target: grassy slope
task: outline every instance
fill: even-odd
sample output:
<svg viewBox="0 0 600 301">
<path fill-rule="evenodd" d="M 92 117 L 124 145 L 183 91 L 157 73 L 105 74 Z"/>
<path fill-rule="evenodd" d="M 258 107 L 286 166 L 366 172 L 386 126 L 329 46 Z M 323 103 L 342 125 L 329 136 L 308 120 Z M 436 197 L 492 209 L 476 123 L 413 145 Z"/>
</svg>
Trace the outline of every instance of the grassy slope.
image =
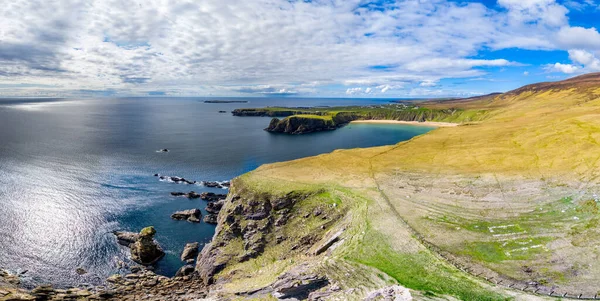
<svg viewBox="0 0 600 301">
<path fill-rule="evenodd" d="M 424 104 L 439 109 L 460 106 L 471 112 L 486 112 L 486 120 L 481 123 L 440 129 L 394 146 L 338 151 L 326 155 L 264 166 L 241 179 L 259 191 L 294 189 L 294 185 L 326 187 L 337 193 L 343 193 L 352 213 L 347 240 L 331 257 L 346 262 L 356 262 L 375 269 L 412 289 L 440 295 L 450 295 L 465 300 L 501 300 L 515 293 L 487 285 L 451 266 L 417 239 L 415 233 L 444 250 L 511 277 L 535 277 L 520 272 L 522 260 L 537 263 L 542 267 L 535 275 L 550 283 L 578 289 L 593 288 L 600 278 L 596 257 L 598 210 L 589 199 L 597 186 L 600 152 L 600 81 L 597 77 L 582 82 L 570 81 L 567 85 L 533 86 L 510 93 L 458 104 L 454 102 Z M 527 243 L 543 245 L 541 252 L 529 251 L 508 259 L 506 249 L 522 242 L 517 239 L 506 244 L 497 244 L 497 238 L 481 228 L 505 227 L 516 222 L 516 226 L 505 234 L 527 230 Z M 561 260 L 569 263 L 569 268 L 584 267 L 571 273 L 554 264 L 553 253 L 562 254 Z M 438 183 L 451 187 L 441 192 L 435 187 Z M 441 240 L 434 235 L 441 230 L 445 237 Z M 352 277 L 336 275 L 350 282 Z M 408 182 L 412 190 L 408 191 L 404 184 Z M 459 192 L 449 191 L 459 186 Z"/>
<path fill-rule="evenodd" d="M 342 116 L 347 115 L 355 116 L 350 120 L 357 119 L 374 119 L 389 120 L 422 121 L 453 122 L 457 123 L 481 121 L 490 117 L 490 110 L 486 109 L 468 108 L 440 107 L 434 107 L 433 104 L 428 107 L 410 105 L 408 106 L 400 104 L 385 104 L 387 105 L 367 106 L 355 106 L 341 107 L 319 108 L 293 108 L 275 107 L 251 109 L 240 109 L 244 110 L 267 112 L 268 115 L 277 116 L 279 112 L 286 115 L 291 114 L 296 117 L 305 117 L 326 119 L 333 117 L 334 121 L 344 123 L 348 120 Z"/>
</svg>

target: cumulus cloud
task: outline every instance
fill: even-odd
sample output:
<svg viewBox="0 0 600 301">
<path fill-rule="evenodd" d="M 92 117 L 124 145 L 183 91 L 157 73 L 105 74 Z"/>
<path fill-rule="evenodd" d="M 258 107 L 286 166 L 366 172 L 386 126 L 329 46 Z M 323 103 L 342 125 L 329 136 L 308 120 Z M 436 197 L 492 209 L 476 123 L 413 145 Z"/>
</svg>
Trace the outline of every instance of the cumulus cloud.
<svg viewBox="0 0 600 301">
<path fill-rule="evenodd" d="M 467 78 L 485 75 L 487 69 L 519 65 L 503 58 L 488 59 L 477 57 L 481 49 L 580 49 L 592 52 L 600 50 L 600 36 L 595 28 L 572 27 L 568 24 L 567 7 L 552 0 L 498 0 L 499 7 L 445 0 L 419 1 L 386 1 L 367 5 L 361 0 L 303 1 L 269 0 L 208 0 L 199 2 L 157 0 L 138 2 L 111 0 L 12 0 L 0 7 L 0 83 L 34 85 L 17 88 L 0 88 L 0 95 L 37 93 L 77 95 L 83 91 L 109 91 L 116 95 L 146 95 L 151 91 L 160 91 L 170 95 L 292 95 L 320 93 L 322 85 L 339 95 L 357 93 L 373 95 L 392 92 L 409 92 L 410 85 L 427 87 L 446 78 Z M 593 69 L 594 64 L 577 61 L 570 68 L 560 64 L 557 68 L 565 71 Z"/>
<path fill-rule="evenodd" d="M 594 53 L 589 52 L 585 50 L 579 49 L 569 50 L 569 58 L 572 63 L 570 64 L 555 63 L 555 64 L 547 66 L 546 69 L 553 72 L 560 72 L 568 74 L 578 73 L 595 72 L 600 71 L 600 59 L 597 58 Z"/>
<path fill-rule="evenodd" d="M 563 27 L 558 31 L 557 36 L 558 43 L 562 46 L 567 48 L 592 49 L 600 50 L 600 35 L 596 28 L 570 27 Z"/>
<path fill-rule="evenodd" d="M 557 72 L 563 72 L 561 73 L 571 74 L 577 72 L 580 68 L 574 65 L 570 64 L 555 63 L 554 65 L 547 66 L 547 70 Z"/>
<path fill-rule="evenodd" d="M 349 88 L 346 90 L 346 94 L 349 95 L 354 95 L 359 94 L 363 92 L 363 89 L 359 87 L 355 87 L 357 88 Z"/>
</svg>

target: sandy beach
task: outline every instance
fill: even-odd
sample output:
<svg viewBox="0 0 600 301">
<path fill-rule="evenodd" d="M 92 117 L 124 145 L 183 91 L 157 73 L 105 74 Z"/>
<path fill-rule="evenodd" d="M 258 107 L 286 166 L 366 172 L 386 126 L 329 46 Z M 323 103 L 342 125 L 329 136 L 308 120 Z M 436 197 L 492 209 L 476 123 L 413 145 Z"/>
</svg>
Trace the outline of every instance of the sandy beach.
<svg viewBox="0 0 600 301">
<path fill-rule="evenodd" d="M 409 121 L 387 120 L 356 120 L 351 122 L 352 123 L 366 123 L 389 124 L 397 124 L 416 125 L 420 126 L 443 127 L 452 127 L 460 125 L 456 123 L 438 122 L 433 122 L 427 121 L 423 122 L 413 121 Z"/>
</svg>

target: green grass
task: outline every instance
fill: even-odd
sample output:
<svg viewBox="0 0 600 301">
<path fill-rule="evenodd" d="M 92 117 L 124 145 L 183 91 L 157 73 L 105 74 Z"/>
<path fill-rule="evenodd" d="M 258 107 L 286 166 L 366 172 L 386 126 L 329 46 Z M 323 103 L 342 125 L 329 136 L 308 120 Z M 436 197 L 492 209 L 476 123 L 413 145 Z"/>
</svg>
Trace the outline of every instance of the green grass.
<svg viewBox="0 0 600 301">
<path fill-rule="evenodd" d="M 369 228 L 362 243 L 357 251 L 345 258 L 348 260 L 352 260 L 378 269 L 397 280 L 400 284 L 410 289 L 437 294 L 450 295 L 466 301 L 505 300 L 511 300 L 507 297 L 487 290 L 457 269 L 441 261 L 427 251 L 411 254 L 404 254 L 394 251 L 388 243 L 383 235 Z"/>
<path fill-rule="evenodd" d="M 302 114 L 298 115 L 294 115 L 287 118 L 290 118 L 295 117 L 300 118 L 315 119 L 319 119 L 328 121 L 332 120 L 332 116 L 330 115 L 323 115 L 305 114 Z"/>
<path fill-rule="evenodd" d="M 336 123 L 344 123 L 350 120 L 365 119 L 397 120 L 410 121 L 428 121 L 451 122 L 457 123 L 479 121 L 489 118 L 492 114 L 486 110 L 439 109 L 434 109 L 412 105 L 390 104 L 385 105 L 332 107 L 324 108 L 293 108 L 277 107 L 259 108 L 239 109 L 239 111 L 262 112 L 269 116 L 278 117 L 294 116 L 299 117 L 317 118 L 329 120 L 333 118 Z"/>
</svg>

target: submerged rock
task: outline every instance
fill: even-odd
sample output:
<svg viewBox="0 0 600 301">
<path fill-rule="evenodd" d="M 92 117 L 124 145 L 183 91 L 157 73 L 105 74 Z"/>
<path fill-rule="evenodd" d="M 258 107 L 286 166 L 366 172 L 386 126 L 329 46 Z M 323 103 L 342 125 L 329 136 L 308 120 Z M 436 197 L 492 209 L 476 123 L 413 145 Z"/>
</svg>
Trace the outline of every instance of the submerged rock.
<svg viewBox="0 0 600 301">
<path fill-rule="evenodd" d="M 165 254 L 161 247 L 159 245 L 154 239 L 154 235 L 157 233 L 154 227 L 150 226 L 145 228 L 141 230 L 139 234 L 139 238 L 131 246 L 131 254 L 132 260 L 140 264 L 145 265 L 149 265 L 154 263 L 163 257 Z"/>
<path fill-rule="evenodd" d="M 199 245 L 198 241 L 193 243 L 187 243 L 185 246 L 183 251 L 181 255 L 181 259 L 182 261 L 186 261 L 190 259 L 194 259 L 198 254 L 199 249 Z"/>
<path fill-rule="evenodd" d="M 171 218 L 178 220 L 186 220 L 190 222 L 200 223 L 201 212 L 200 210 L 196 208 L 197 209 L 191 209 L 187 210 L 179 211 L 176 212 L 171 215 Z"/>
</svg>

